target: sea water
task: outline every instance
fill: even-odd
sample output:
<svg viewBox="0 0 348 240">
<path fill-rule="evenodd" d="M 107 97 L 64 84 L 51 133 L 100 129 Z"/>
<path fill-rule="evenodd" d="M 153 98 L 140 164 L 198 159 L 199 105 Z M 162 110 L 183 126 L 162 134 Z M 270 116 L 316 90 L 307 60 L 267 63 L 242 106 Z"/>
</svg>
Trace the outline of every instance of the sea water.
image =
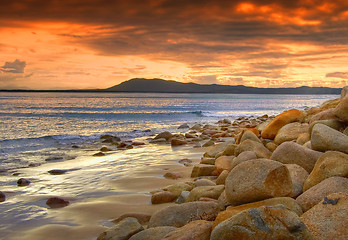
<svg viewBox="0 0 348 240">
<path fill-rule="evenodd" d="M 97 158 L 92 156 L 100 147 L 100 136 L 104 134 L 113 134 L 125 140 L 137 139 L 143 141 L 154 134 L 167 130 L 177 133 L 179 124 L 187 123 L 191 126 L 195 123 L 213 123 L 224 118 L 232 120 L 242 116 L 274 115 L 292 108 L 301 109 L 318 106 L 327 100 L 338 98 L 338 95 L 258 95 L 236 94 L 184 94 L 120 93 L 66 93 L 0 92 L 0 191 L 6 192 L 7 200 L 0 204 L 0 239 L 10 239 L 15 229 L 19 235 L 29 229 L 48 224 L 58 224 L 60 216 L 48 211 L 44 201 L 51 196 L 62 196 L 75 203 L 104 198 L 110 195 L 139 193 L 139 189 L 133 190 L 109 184 L 109 181 L 120 179 L 137 171 L 143 171 L 144 164 L 149 166 L 186 157 L 188 149 L 174 150 L 166 145 L 159 146 L 152 144 L 125 151 L 114 151 L 105 157 Z M 19 177 L 29 178 L 32 182 L 30 186 L 22 188 L 17 187 L 16 182 Z M 69 170 L 67 174 L 56 176 L 49 175 L 46 171 L 57 168 Z M 64 218 L 61 222 L 65 227 L 79 224 Z"/>
</svg>

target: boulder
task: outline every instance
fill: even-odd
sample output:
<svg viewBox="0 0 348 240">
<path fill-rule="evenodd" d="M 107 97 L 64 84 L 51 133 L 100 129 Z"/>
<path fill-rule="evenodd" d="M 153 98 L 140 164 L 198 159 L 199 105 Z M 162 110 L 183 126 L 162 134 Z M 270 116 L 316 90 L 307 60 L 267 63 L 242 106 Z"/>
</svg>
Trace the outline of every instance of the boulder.
<svg viewBox="0 0 348 240">
<path fill-rule="evenodd" d="M 303 191 L 305 191 L 324 180 L 331 177 L 335 176 L 348 177 L 348 154 L 340 152 L 334 151 L 327 151 L 319 158 L 314 167 L 314 168 L 308 177 L 304 182 Z"/>
<path fill-rule="evenodd" d="M 200 163 L 200 164 L 204 164 L 213 165 L 215 164 L 215 158 L 212 158 L 202 157 Z"/>
<path fill-rule="evenodd" d="M 215 158 L 217 154 L 224 152 L 224 151 L 228 145 L 232 144 L 234 143 L 228 142 L 223 142 L 225 143 L 221 143 L 217 144 L 209 149 L 209 151 L 208 151 L 202 156 L 206 157 Z"/>
<path fill-rule="evenodd" d="M 342 88 L 341 93 L 341 98 L 342 98 L 348 95 L 348 86 L 346 86 Z"/>
<path fill-rule="evenodd" d="M 212 181 L 208 179 L 197 179 L 199 180 L 195 181 L 195 187 L 206 186 L 217 186 L 215 185 L 217 184 Z"/>
<path fill-rule="evenodd" d="M 186 145 L 187 143 L 187 141 L 183 139 L 176 138 L 172 138 L 171 141 L 171 146 L 177 146 Z"/>
<path fill-rule="evenodd" d="M 163 226 L 159 227 L 149 228 L 137 233 L 130 238 L 129 240 L 161 240 L 169 233 L 177 229 L 176 227 L 168 226 Z"/>
<path fill-rule="evenodd" d="M 65 174 L 68 170 L 53 169 L 51 170 L 49 170 L 48 173 L 52 175 L 60 175 Z"/>
<path fill-rule="evenodd" d="M 290 123 L 284 126 L 280 129 L 274 139 L 274 143 L 278 145 L 279 145 L 284 142 L 289 141 L 296 140 L 299 136 L 300 134 L 309 132 L 308 131 L 309 127 L 308 123 L 304 123 L 295 122 L 291 123 Z"/>
<path fill-rule="evenodd" d="M 168 172 L 163 175 L 165 178 L 171 179 L 174 179 L 183 178 L 183 174 L 179 172 Z"/>
<path fill-rule="evenodd" d="M 164 226 L 170 226 L 181 227 L 192 221 L 197 220 L 201 220 L 214 221 L 219 211 L 218 204 L 214 202 L 189 202 L 185 203 L 166 207 L 154 213 L 151 218 L 149 224 L 149 228 L 153 227 Z"/>
<path fill-rule="evenodd" d="M 189 128 L 189 125 L 186 123 L 182 124 L 177 128 L 180 129 L 184 129 Z"/>
<path fill-rule="evenodd" d="M 300 217 L 307 227 L 312 233 L 315 239 L 320 240 L 329 240 L 327 239 L 343 240 L 347 239 L 348 235 L 348 217 L 348 194 L 344 193 L 334 193 L 329 195 L 322 200 L 316 205 L 309 210 Z"/>
<path fill-rule="evenodd" d="M 181 193 L 175 202 L 175 203 L 180 204 L 185 203 L 190 193 L 190 191 L 182 191 Z"/>
<path fill-rule="evenodd" d="M 289 123 L 298 121 L 298 122 L 302 121 L 302 120 L 304 116 L 303 112 L 296 109 L 292 109 L 282 113 L 277 116 L 265 127 L 264 128 L 261 133 L 261 137 L 267 139 L 274 139 L 279 130 L 280 129 L 284 126 Z"/>
<path fill-rule="evenodd" d="M 263 200 L 269 198 L 287 196 L 291 194 L 292 190 L 292 181 L 288 170 L 284 164 L 268 159 L 255 159 L 241 163 L 231 170 L 225 182 L 225 188 L 227 199 L 232 205 L 236 205 L 251 202 Z"/>
<path fill-rule="evenodd" d="M 172 231 L 165 236 L 164 236 L 163 240 L 210 240 L 210 238 L 212 222 L 203 220 L 197 220 L 189 223 L 184 226 Z"/>
<path fill-rule="evenodd" d="M 341 120 L 348 123 L 348 95 L 343 96 L 345 97 L 341 97 L 340 103 L 338 104 L 334 110 L 334 114 Z"/>
<path fill-rule="evenodd" d="M 277 148 L 273 153 L 271 157 L 272 160 L 275 160 L 285 164 L 296 164 L 304 168 L 307 172 L 311 172 L 317 160 L 322 154 L 321 152 L 315 151 L 293 142 L 285 142 L 280 145 Z"/>
<path fill-rule="evenodd" d="M 100 234 L 97 240 L 127 240 L 133 235 L 143 230 L 143 228 L 136 218 L 132 218 L 130 217 L 124 219 L 114 226 L 108 229 L 104 232 Z"/>
<path fill-rule="evenodd" d="M 185 132 L 185 137 L 190 139 L 195 138 L 199 137 L 198 136 L 194 134 L 186 133 Z"/>
<path fill-rule="evenodd" d="M 308 173 L 305 169 L 300 166 L 296 164 L 285 164 L 289 171 L 292 182 L 292 192 L 290 196 L 291 197 L 295 198 L 301 194 L 302 194 L 303 190 L 303 185 L 309 174 Z"/>
<path fill-rule="evenodd" d="M 202 164 L 197 164 L 196 166 L 195 164 L 192 170 L 191 177 L 193 178 L 201 176 L 208 176 L 212 174 L 215 169 L 215 167 L 214 165 Z"/>
<path fill-rule="evenodd" d="M 132 145 L 135 146 L 141 146 L 146 144 L 143 142 L 132 142 Z"/>
<path fill-rule="evenodd" d="M 241 135 L 240 139 L 237 139 L 236 143 L 238 144 L 248 139 L 258 142 L 262 142 L 261 141 L 255 134 L 255 133 L 249 130 L 244 130 L 246 131 L 241 132 L 240 137 Z"/>
<path fill-rule="evenodd" d="M 309 189 L 296 198 L 296 200 L 302 208 L 303 212 L 307 211 L 314 206 L 319 202 L 326 196 L 332 193 L 342 192 L 348 194 L 348 180 L 347 178 L 339 177 L 331 177 L 324 180 L 318 184 Z"/>
<path fill-rule="evenodd" d="M 336 114 L 335 116 L 334 109 L 332 108 L 328 109 L 327 109 L 316 114 L 311 117 L 310 122 L 311 123 L 315 121 L 322 120 L 324 120 L 337 119 Z"/>
<path fill-rule="evenodd" d="M 0 192 L 0 202 L 4 202 L 6 200 L 6 196 L 1 190 Z"/>
<path fill-rule="evenodd" d="M 106 152 L 111 151 L 113 150 L 107 147 L 103 147 L 99 150 L 102 152 Z"/>
<path fill-rule="evenodd" d="M 163 188 L 164 191 L 168 191 L 172 193 L 177 196 L 179 196 L 180 195 L 182 191 L 191 191 L 193 188 L 193 186 L 187 183 L 175 183 L 177 184 L 170 185 Z"/>
<path fill-rule="evenodd" d="M 153 204 L 157 204 L 173 202 L 178 196 L 175 194 L 171 192 L 167 191 L 161 191 L 163 192 L 158 192 L 152 195 L 151 199 L 151 203 Z"/>
<path fill-rule="evenodd" d="M 212 228 L 214 229 L 217 225 L 226 220 L 238 214 L 243 211 L 251 208 L 255 208 L 263 206 L 275 206 L 281 204 L 283 205 L 290 210 L 294 212 L 299 216 L 301 216 L 303 212 L 301 208 L 297 202 L 293 198 L 287 197 L 278 197 L 276 198 L 272 198 L 261 201 L 250 203 L 245 204 L 237 206 L 232 206 L 228 207 L 225 211 L 219 212 L 219 213 L 215 220 Z"/>
<path fill-rule="evenodd" d="M 307 131 L 306 133 L 303 133 L 299 134 L 299 135 L 296 140 L 296 143 L 302 145 L 303 145 L 307 142 L 310 141 L 310 135 Z"/>
<path fill-rule="evenodd" d="M 218 185 L 214 186 L 202 186 L 192 189 L 186 201 L 186 202 L 190 202 L 197 201 L 202 197 L 206 197 L 214 199 L 218 199 L 221 194 L 224 190 L 224 185 Z"/>
<path fill-rule="evenodd" d="M 272 153 L 261 143 L 253 141 L 249 139 L 248 139 L 244 141 L 235 148 L 235 155 L 237 156 L 241 153 L 247 151 L 254 151 L 258 158 L 268 158 L 270 157 Z"/>
<path fill-rule="evenodd" d="M 191 166 L 192 164 L 192 160 L 188 159 L 181 159 L 177 162 L 186 166 Z"/>
<path fill-rule="evenodd" d="M 339 151 L 343 152 L 348 153 L 348 136 L 342 133 L 323 124 L 318 123 L 314 125 L 311 136 L 311 143 L 312 149 L 319 151 L 329 151 L 327 150 Z"/>
<path fill-rule="evenodd" d="M 218 199 L 218 205 L 220 210 L 225 210 L 226 208 L 227 207 L 231 205 L 228 201 L 226 196 L 226 192 L 224 190 Z"/>
<path fill-rule="evenodd" d="M 239 154 L 239 155 L 232 160 L 231 165 L 231 169 L 232 169 L 238 165 L 239 164 L 246 161 L 253 159 L 257 159 L 257 157 L 255 153 L 256 152 L 250 151 L 246 151 Z"/>
<path fill-rule="evenodd" d="M 225 181 L 229 173 L 229 171 L 225 170 L 223 171 L 222 171 L 216 180 L 216 185 L 224 185 L 225 183 Z"/>
<path fill-rule="evenodd" d="M 146 213 L 126 213 L 111 221 L 115 224 L 116 224 L 123 220 L 124 219 L 129 217 L 136 218 L 140 224 L 145 225 L 149 222 L 151 215 Z"/>
<path fill-rule="evenodd" d="M 101 152 L 99 152 L 94 154 L 93 155 L 93 156 L 98 157 L 105 156 L 105 153 Z"/>
<path fill-rule="evenodd" d="M 339 131 L 343 129 L 344 129 L 344 124 L 340 121 L 336 119 L 330 119 L 328 120 L 319 120 L 311 122 L 311 124 L 309 126 L 309 132 L 311 135 L 312 131 L 312 130 L 315 124 L 320 123 L 330 127 L 334 129 Z"/>
<path fill-rule="evenodd" d="M 20 186 L 28 186 L 30 183 L 30 181 L 24 178 L 20 178 L 17 182 L 17 185 Z"/>
<path fill-rule="evenodd" d="M 154 140 L 160 139 L 163 138 L 167 140 L 168 142 L 172 137 L 173 136 L 170 132 L 166 131 L 165 132 L 159 133 L 159 134 L 155 136 Z"/>
<path fill-rule="evenodd" d="M 234 158 L 234 156 L 219 156 L 215 161 L 215 173 L 216 171 L 218 175 L 219 174 L 223 171 L 225 170 L 230 171 L 231 167 L 231 163 Z"/>
<path fill-rule="evenodd" d="M 210 140 L 206 142 L 201 146 L 203 147 L 207 147 L 214 146 L 215 145 L 215 141 L 211 140 Z"/>
<path fill-rule="evenodd" d="M 46 202 L 46 206 L 47 205 L 51 208 L 60 208 L 68 206 L 70 204 L 69 201 L 63 199 L 58 197 L 53 197 L 49 198 Z"/>
<path fill-rule="evenodd" d="M 308 240 L 313 238 L 310 232 L 304 223 L 302 222 L 297 214 L 282 205 L 277 205 L 275 206 L 265 206 L 247 209 L 217 225 L 212 231 L 210 240 L 235 239 L 248 239 L 252 240 L 267 239 L 275 239 L 292 240 L 296 239 L 301 240 Z"/>
<path fill-rule="evenodd" d="M 237 146 L 237 145 L 233 143 L 229 143 L 231 144 L 228 144 L 222 154 L 222 155 L 229 156 L 233 156 L 235 151 L 235 149 Z"/>
<path fill-rule="evenodd" d="M 273 142 L 267 142 L 265 145 L 265 146 L 270 152 L 274 152 L 275 150 L 278 146 L 278 145 Z"/>
<path fill-rule="evenodd" d="M 190 129 L 190 130 L 194 130 L 199 131 L 201 130 L 202 126 L 201 124 L 197 124 L 193 125 Z"/>
</svg>

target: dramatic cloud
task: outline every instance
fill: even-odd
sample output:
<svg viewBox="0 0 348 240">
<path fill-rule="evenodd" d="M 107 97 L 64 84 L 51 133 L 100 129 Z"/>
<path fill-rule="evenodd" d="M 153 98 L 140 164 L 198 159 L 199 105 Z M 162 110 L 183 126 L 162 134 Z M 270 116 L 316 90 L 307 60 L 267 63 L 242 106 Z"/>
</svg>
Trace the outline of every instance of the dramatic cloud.
<svg viewBox="0 0 348 240">
<path fill-rule="evenodd" d="M 24 69 L 26 65 L 26 63 L 25 61 L 21 61 L 17 59 L 13 62 L 5 62 L 5 65 L 1 67 L 0 68 L 1 71 L 9 73 L 24 73 Z"/>
<path fill-rule="evenodd" d="M 326 77 L 331 77 L 344 79 L 348 79 L 348 72 L 334 72 L 326 74 Z"/>
<path fill-rule="evenodd" d="M 214 1 L 208 0 L 193 1 L 187 0 L 130 0 L 126 1 L 90 0 L 63 0 L 57 1 L 35 0 L 23 0 L 19 1 L 4 1 L 0 9 L 0 49 L 2 53 L 0 61 L 19 58 L 30 59 L 30 71 L 34 72 L 37 85 L 43 87 L 40 82 L 55 88 L 53 82 L 61 81 L 60 86 L 101 87 L 114 84 L 132 77 L 160 77 L 188 82 L 213 83 L 230 82 L 237 85 L 237 79 L 243 79 L 242 83 L 247 85 L 280 87 L 291 84 L 302 85 L 314 85 L 318 84 L 332 86 L 337 84 L 330 74 L 345 73 L 348 62 L 348 2 L 344 0 L 331 1 L 325 0 L 279 0 L 275 1 L 257 0 Z M 21 71 L 21 68 L 9 67 L 4 64 L 1 71 Z M 73 76 L 74 82 L 70 81 Z"/>
</svg>

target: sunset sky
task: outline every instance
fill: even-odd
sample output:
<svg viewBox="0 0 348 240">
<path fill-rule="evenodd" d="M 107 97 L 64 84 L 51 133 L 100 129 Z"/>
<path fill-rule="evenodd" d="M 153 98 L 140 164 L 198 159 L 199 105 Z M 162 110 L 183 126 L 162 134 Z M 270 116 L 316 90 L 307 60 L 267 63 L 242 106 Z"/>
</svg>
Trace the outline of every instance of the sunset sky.
<svg viewBox="0 0 348 240">
<path fill-rule="evenodd" d="M 193 82 L 205 84 L 221 84 L 263 87 L 278 87 L 315 86 L 342 87 L 348 84 L 348 0 L 329 1 L 325 0 L 253 0 L 249 1 L 233 0 L 113 0 L 3 0 L 0 5 L 0 89 L 58 89 L 107 88 L 134 77 L 169 79 L 184 82 Z"/>
</svg>

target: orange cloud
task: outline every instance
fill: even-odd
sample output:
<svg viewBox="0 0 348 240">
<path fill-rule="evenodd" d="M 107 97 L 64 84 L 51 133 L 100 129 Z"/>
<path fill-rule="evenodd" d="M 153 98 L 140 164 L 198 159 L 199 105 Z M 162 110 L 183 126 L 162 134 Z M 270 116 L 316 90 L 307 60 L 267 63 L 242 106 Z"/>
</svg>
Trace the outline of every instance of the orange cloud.
<svg viewBox="0 0 348 240">
<path fill-rule="evenodd" d="M 24 72 L 15 74 L 0 70 L 0 87 L 71 88 L 88 88 L 107 87 L 133 77 L 160 77 L 182 81 L 211 82 L 277 87 L 288 85 L 326 85 L 345 84 L 344 80 L 337 80 L 338 73 L 345 73 L 348 62 L 348 2 L 339 0 L 334 2 L 325 0 L 290 1 L 286 0 L 272 1 L 259 0 L 213 1 L 204 0 L 198 1 L 146 0 L 113 1 L 81 0 L 59 1 L 27 0 L 23 1 L 5 1 L 0 9 L 0 66 L 5 66 L 6 62 L 14 63 L 17 58 L 26 63 Z"/>
</svg>

